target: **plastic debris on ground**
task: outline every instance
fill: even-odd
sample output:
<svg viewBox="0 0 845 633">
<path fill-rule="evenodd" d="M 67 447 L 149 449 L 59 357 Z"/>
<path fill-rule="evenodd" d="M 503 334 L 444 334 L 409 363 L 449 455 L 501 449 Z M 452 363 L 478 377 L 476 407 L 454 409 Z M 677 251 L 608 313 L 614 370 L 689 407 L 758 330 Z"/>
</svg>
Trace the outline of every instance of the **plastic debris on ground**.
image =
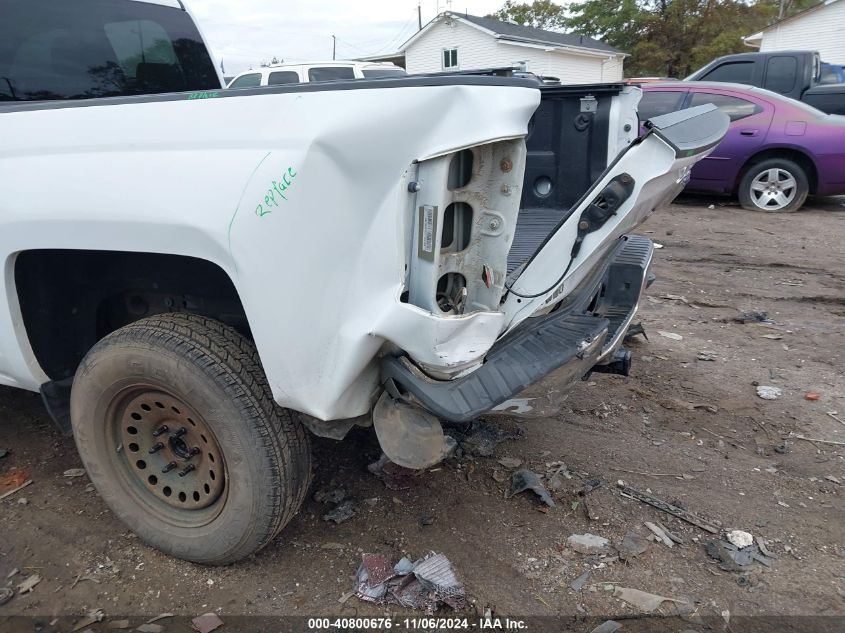
<svg viewBox="0 0 845 633">
<path fill-rule="evenodd" d="M 673 332 L 663 331 L 658 331 L 658 334 L 663 337 L 672 340 L 680 341 L 683 340 L 683 336 Z"/>
<path fill-rule="evenodd" d="M 735 545 L 729 542 L 721 540 L 712 540 L 706 544 L 705 548 L 708 555 L 712 558 L 720 562 L 719 567 L 725 571 L 740 571 L 744 568 L 749 567 L 755 560 L 767 567 L 771 567 L 775 560 L 763 555 L 760 551 L 759 547 L 755 544 L 743 548 L 739 548 Z"/>
<path fill-rule="evenodd" d="M 618 622 L 612 620 L 608 620 L 593 629 L 590 633 L 615 633 L 618 629 L 622 628 L 622 624 Z"/>
<path fill-rule="evenodd" d="M 772 386 L 761 385 L 756 388 L 757 395 L 762 399 L 769 400 L 774 400 L 778 398 L 782 395 L 782 391 L 779 387 Z"/>
<path fill-rule="evenodd" d="M 513 473 L 512 478 L 511 490 L 508 494 L 509 498 L 524 491 L 529 490 L 534 491 L 546 505 L 550 507 L 555 507 L 555 503 L 547 490 L 542 484 L 538 475 L 530 470 L 522 468 Z"/>
<path fill-rule="evenodd" d="M 404 607 L 423 610 L 430 614 L 434 614 L 443 603 L 458 611 L 465 607 L 465 590 L 463 584 L 459 582 L 450 562 L 444 555 L 433 552 L 413 563 L 407 558 L 403 558 L 392 566 L 386 555 L 376 554 L 364 554 L 356 576 L 354 591 L 359 599 L 379 604 L 395 604 Z"/>
<path fill-rule="evenodd" d="M 1 606 L 7 603 L 14 597 L 15 593 L 11 588 L 2 587 L 0 590 L 0 606 Z"/>
<path fill-rule="evenodd" d="M 567 539 L 567 543 L 574 551 L 584 554 L 589 554 L 605 552 L 609 551 L 610 547 L 610 541 L 603 537 L 588 533 L 583 534 L 572 534 Z"/>
<path fill-rule="evenodd" d="M 664 602 L 668 601 L 680 604 L 689 604 L 688 602 L 655 594 L 648 593 L 640 590 L 622 587 L 615 587 L 613 595 L 638 609 L 643 612 L 648 613 L 655 611 Z"/>
<path fill-rule="evenodd" d="M 741 549 L 749 546 L 753 544 L 754 540 L 753 536 L 749 533 L 741 530 L 731 530 L 726 535 L 727 541 Z"/>
<path fill-rule="evenodd" d="M 73 469 L 69 469 L 63 472 L 64 477 L 73 478 L 84 476 L 87 472 L 81 468 L 75 468 Z"/>
<path fill-rule="evenodd" d="M 463 435 L 456 438 L 463 453 L 478 457 L 487 458 L 494 457 L 497 445 L 507 440 L 520 439 L 523 435 L 522 430 L 510 431 L 480 419 L 472 422 L 471 426 Z"/>
<path fill-rule="evenodd" d="M 17 586 L 18 594 L 23 594 L 31 592 L 35 587 L 35 586 L 41 582 L 42 578 L 39 574 L 32 574 L 20 583 Z"/>
<path fill-rule="evenodd" d="M 731 321 L 742 324 L 751 323 L 766 323 L 770 324 L 774 322 L 768 318 L 767 312 L 758 310 L 749 310 L 747 311 L 743 311 L 738 315 L 732 318 Z"/>
<path fill-rule="evenodd" d="M 582 589 L 590 575 L 590 570 L 587 570 L 570 583 L 570 587 L 575 591 L 579 591 Z"/>
<path fill-rule="evenodd" d="M 340 504 L 336 507 L 325 514 L 322 517 L 324 521 L 331 521 L 337 524 L 339 524 L 355 516 L 356 512 L 354 504 L 350 499 Z"/>
<path fill-rule="evenodd" d="M 191 620 L 192 628 L 200 633 L 210 633 L 222 626 L 224 623 L 222 619 L 214 613 L 207 613 L 203 615 L 196 617 Z"/>
<path fill-rule="evenodd" d="M 633 531 L 629 531 L 624 537 L 617 549 L 622 560 L 627 560 L 640 555 L 646 552 L 649 545 L 647 539 Z"/>
</svg>

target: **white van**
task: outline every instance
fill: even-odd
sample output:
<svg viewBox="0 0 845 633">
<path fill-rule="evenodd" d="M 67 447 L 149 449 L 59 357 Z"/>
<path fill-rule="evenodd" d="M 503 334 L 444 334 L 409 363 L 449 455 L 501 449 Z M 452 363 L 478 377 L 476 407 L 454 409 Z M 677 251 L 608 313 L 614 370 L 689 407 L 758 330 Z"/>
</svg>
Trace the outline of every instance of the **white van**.
<svg viewBox="0 0 845 633">
<path fill-rule="evenodd" d="M 378 78 L 402 76 L 408 75 L 404 69 L 388 62 L 329 61 L 325 62 L 293 63 L 278 64 L 244 72 L 238 75 L 229 83 L 228 88 L 246 88 L 273 85 L 367 78 Z"/>
</svg>

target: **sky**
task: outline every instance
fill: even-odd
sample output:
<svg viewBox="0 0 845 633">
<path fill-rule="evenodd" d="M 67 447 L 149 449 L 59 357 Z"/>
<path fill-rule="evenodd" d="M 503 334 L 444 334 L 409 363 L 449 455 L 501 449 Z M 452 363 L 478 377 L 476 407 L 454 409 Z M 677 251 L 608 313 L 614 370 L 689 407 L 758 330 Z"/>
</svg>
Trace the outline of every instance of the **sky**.
<svg viewBox="0 0 845 633">
<path fill-rule="evenodd" d="M 283 61 L 326 60 L 332 57 L 332 34 L 337 37 L 337 59 L 347 59 L 394 51 L 417 30 L 417 0 L 186 0 L 219 64 L 222 57 L 226 75 L 231 76 L 276 57 Z M 421 0 L 423 26 L 440 11 L 449 10 L 483 16 L 499 9 L 505 0 Z"/>
</svg>

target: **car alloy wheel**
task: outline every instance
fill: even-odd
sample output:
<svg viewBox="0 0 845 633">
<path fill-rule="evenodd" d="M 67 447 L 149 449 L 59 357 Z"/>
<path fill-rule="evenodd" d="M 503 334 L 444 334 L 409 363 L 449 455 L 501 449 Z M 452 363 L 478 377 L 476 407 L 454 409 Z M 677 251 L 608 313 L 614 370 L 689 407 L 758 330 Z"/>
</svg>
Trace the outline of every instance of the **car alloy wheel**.
<svg viewBox="0 0 845 633">
<path fill-rule="evenodd" d="M 798 188 L 796 178 L 785 169 L 774 167 L 762 171 L 755 176 L 751 182 L 750 189 L 750 196 L 756 206 L 766 211 L 776 211 L 786 208 L 795 198 Z"/>
</svg>

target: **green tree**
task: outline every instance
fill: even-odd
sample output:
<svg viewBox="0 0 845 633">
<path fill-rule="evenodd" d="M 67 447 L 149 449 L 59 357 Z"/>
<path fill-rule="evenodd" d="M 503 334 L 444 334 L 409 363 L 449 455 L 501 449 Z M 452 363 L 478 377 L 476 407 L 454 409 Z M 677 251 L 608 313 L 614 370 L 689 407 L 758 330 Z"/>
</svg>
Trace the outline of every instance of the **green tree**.
<svg viewBox="0 0 845 633">
<path fill-rule="evenodd" d="M 559 30 L 563 25 L 566 15 L 565 7 L 549 0 L 535 0 L 530 3 L 520 3 L 506 0 L 502 8 L 488 17 L 504 21 L 508 21 L 525 26 L 530 26 L 547 30 Z"/>
<path fill-rule="evenodd" d="M 627 76 L 656 75 L 682 78 L 719 55 L 750 51 L 743 43 L 742 38 L 777 20 L 781 10 L 785 18 L 816 4 L 818 0 L 582 0 L 569 4 L 568 9 L 548 0 L 536 0 L 530 3 L 520 3 L 507 0 L 502 8 L 490 17 L 545 29 L 570 31 L 600 39 L 628 53 L 625 66 Z"/>
</svg>

